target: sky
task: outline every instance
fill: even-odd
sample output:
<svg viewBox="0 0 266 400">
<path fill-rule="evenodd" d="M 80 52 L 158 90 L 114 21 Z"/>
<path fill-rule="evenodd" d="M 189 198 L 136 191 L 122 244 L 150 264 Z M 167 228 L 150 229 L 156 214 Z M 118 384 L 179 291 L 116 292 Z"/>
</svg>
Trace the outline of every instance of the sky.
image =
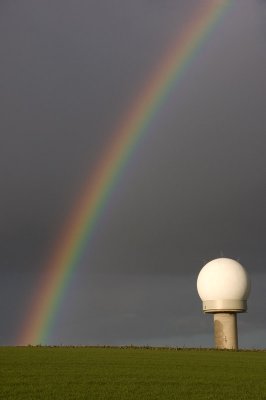
<svg viewBox="0 0 266 400">
<path fill-rule="evenodd" d="M 185 73 L 181 81 L 157 114 L 147 134 L 129 161 L 95 230 L 93 240 L 87 248 L 69 286 L 51 331 L 48 344 L 110 345 L 213 346 L 212 317 L 203 314 L 196 288 L 197 275 L 206 262 L 221 256 L 237 259 L 246 267 L 252 282 L 248 313 L 238 317 L 240 347 L 266 348 L 266 270 L 266 160 L 265 156 L 266 136 L 266 47 L 266 2 L 262 0 L 237 0 L 220 21 Z M 0 10 L 0 46 L 1 52 L 0 75 L 0 179 L 1 191 L 0 214 L 0 345 L 14 344 L 27 318 L 36 288 L 62 227 L 67 220 L 79 194 L 90 177 L 117 125 L 164 56 L 167 49 L 185 28 L 200 2 L 210 2 L 214 0 L 111 0 L 47 0 L 1 1 Z"/>
</svg>

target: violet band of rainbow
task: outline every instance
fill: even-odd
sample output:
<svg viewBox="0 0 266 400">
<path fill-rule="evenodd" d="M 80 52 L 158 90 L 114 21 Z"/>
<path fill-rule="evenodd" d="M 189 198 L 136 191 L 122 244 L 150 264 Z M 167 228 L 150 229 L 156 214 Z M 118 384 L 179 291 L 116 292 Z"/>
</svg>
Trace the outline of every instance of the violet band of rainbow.
<svg viewBox="0 0 266 400">
<path fill-rule="evenodd" d="M 44 273 L 34 295 L 30 309 L 26 313 L 22 328 L 17 340 L 17 345 L 40 344 L 48 344 L 48 339 L 61 304 L 73 275 L 77 271 L 84 249 L 88 247 L 95 228 L 104 210 L 120 176 L 123 172 L 128 161 L 141 143 L 141 138 L 147 133 L 152 122 L 171 93 L 176 87 L 202 46 L 207 40 L 219 20 L 232 3 L 232 0 L 207 0 L 200 4 L 192 17 L 190 22 L 159 61 L 151 76 L 140 89 L 139 94 L 120 122 L 117 129 L 111 134 L 111 138 L 99 160 L 90 179 L 86 182 L 81 194 L 76 203 L 58 240 L 51 258 L 44 267 Z"/>
</svg>

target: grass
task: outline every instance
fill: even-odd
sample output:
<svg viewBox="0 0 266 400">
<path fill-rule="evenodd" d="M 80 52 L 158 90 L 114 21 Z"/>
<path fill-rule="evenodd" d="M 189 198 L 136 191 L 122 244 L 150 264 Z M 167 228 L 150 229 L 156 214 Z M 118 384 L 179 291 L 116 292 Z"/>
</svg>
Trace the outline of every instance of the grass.
<svg viewBox="0 0 266 400">
<path fill-rule="evenodd" d="M 187 349 L 181 350 L 142 348 L 58 347 L 1 347 L 0 352 L 0 399 L 8 400 L 12 399 L 19 400 L 43 399 L 56 400 L 84 399 L 97 400 L 103 399 L 114 400 L 124 399 L 128 400 L 149 399 L 153 400 L 192 399 L 266 400 L 266 352 L 260 351 L 241 351 L 191 350 Z"/>
</svg>

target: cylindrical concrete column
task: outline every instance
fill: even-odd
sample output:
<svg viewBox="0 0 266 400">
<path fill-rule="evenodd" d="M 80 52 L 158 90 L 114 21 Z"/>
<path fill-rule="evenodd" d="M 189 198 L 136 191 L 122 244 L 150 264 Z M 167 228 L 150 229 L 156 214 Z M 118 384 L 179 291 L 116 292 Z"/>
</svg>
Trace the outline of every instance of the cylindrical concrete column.
<svg viewBox="0 0 266 400">
<path fill-rule="evenodd" d="M 238 348 L 237 322 L 237 313 L 214 313 L 214 332 L 215 344 L 216 348 L 221 349 L 233 349 L 237 350 Z"/>
</svg>

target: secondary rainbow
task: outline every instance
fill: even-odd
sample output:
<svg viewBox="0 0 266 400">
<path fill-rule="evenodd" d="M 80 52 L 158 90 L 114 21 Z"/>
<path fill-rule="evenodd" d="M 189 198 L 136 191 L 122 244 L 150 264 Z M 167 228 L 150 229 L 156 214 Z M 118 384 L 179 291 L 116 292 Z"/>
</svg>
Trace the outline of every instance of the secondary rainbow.
<svg viewBox="0 0 266 400">
<path fill-rule="evenodd" d="M 148 131 L 149 126 L 162 105 L 183 75 L 185 70 L 191 62 L 221 16 L 230 4 L 230 0 L 205 0 L 199 5 L 189 23 L 160 61 L 148 81 L 141 89 L 139 95 L 125 114 L 118 127 L 113 133 L 90 179 L 86 182 L 83 190 L 55 246 L 55 250 L 45 268 L 38 287 L 27 315 L 17 341 L 18 345 L 36 344 L 40 343 L 47 344 L 49 335 L 65 293 L 70 282 L 73 273 L 77 270 L 82 253 L 88 247 L 96 225 L 123 170 L 125 165 L 141 139 Z"/>
</svg>

